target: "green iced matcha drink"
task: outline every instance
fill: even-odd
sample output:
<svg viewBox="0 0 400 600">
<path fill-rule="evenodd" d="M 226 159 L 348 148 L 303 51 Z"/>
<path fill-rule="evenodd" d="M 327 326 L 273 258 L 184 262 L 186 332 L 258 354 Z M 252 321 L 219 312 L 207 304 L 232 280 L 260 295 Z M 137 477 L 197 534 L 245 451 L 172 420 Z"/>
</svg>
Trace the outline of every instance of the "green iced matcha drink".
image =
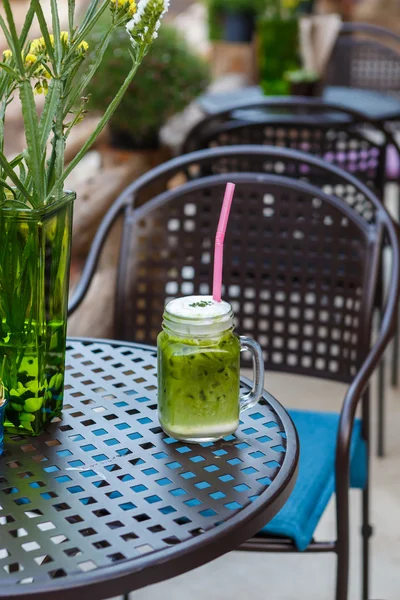
<svg viewBox="0 0 400 600">
<path fill-rule="evenodd" d="M 178 439 L 195 442 L 201 442 L 218 439 L 235 431 L 239 423 L 240 353 L 240 341 L 233 331 L 231 306 L 224 302 L 217 303 L 209 296 L 193 296 L 175 300 L 169 303 L 164 314 L 163 330 L 158 337 L 158 402 L 160 423 L 166 433 Z"/>
</svg>

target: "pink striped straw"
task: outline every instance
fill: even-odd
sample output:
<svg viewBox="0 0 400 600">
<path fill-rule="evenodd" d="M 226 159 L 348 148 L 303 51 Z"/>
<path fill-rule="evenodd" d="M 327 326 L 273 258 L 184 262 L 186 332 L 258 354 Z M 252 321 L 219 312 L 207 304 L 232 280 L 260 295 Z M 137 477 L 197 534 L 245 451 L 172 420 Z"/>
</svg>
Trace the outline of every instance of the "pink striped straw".
<svg viewBox="0 0 400 600">
<path fill-rule="evenodd" d="M 221 211 L 215 239 L 214 261 L 213 284 L 213 299 L 218 302 L 221 302 L 222 277 L 223 263 L 223 253 L 224 239 L 230 212 L 232 202 L 235 188 L 235 184 L 231 183 L 227 183 L 226 187 Z"/>
</svg>

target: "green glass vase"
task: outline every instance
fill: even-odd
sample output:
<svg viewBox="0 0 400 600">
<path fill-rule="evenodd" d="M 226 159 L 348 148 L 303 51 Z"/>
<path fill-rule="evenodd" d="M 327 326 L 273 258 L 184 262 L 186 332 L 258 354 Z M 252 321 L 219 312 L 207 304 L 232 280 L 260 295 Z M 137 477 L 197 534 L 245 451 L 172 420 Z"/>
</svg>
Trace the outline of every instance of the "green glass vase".
<svg viewBox="0 0 400 600">
<path fill-rule="evenodd" d="M 5 420 L 5 430 L 38 436 L 51 420 L 61 413 L 63 402 L 69 274 L 71 249 L 73 203 L 76 194 L 66 192 L 59 200 L 39 209 L 16 209 L 11 201 L 0 207 L 0 373 L 8 403 Z"/>
<path fill-rule="evenodd" d="M 257 25 L 257 38 L 259 74 L 261 87 L 265 95 L 288 95 L 290 92 L 290 83 L 285 78 L 285 72 L 299 69 L 300 65 L 299 50 L 299 27 L 297 18 L 280 19 L 259 18 Z"/>
</svg>

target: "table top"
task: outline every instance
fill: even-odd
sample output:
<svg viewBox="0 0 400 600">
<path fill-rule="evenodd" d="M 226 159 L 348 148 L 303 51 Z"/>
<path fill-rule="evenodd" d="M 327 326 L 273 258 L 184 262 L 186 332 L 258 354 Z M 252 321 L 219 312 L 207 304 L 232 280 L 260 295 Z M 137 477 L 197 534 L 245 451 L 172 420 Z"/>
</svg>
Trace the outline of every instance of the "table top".
<svg viewBox="0 0 400 600">
<path fill-rule="evenodd" d="M 329 103 L 362 112 L 370 121 L 382 122 L 400 119 L 400 100 L 378 92 L 347 87 L 331 86 L 327 86 L 324 90 L 322 98 Z M 230 92 L 218 93 L 208 93 L 201 96 L 197 101 L 205 113 L 211 115 L 223 110 L 233 109 L 239 105 L 247 102 L 250 103 L 269 99 L 263 93 L 260 87 L 256 86 L 251 86 L 244 88 L 235 90 Z M 291 97 L 284 97 L 286 100 Z"/>
<path fill-rule="evenodd" d="M 16 435 L 6 436 L 4 454 L 0 459 L 0 598 L 51 599 L 109 598 L 166 579 L 201 565 L 237 547 L 253 535 L 277 513 L 292 491 L 296 477 L 299 451 L 296 431 L 287 413 L 275 399 L 266 392 L 258 406 L 242 414 L 238 432 L 218 442 L 195 445 L 182 443 L 166 436 L 159 426 L 156 408 L 156 348 L 120 342 L 72 339 L 68 341 L 64 411 L 61 418 L 52 423 L 47 432 L 34 439 Z M 243 378 L 242 387 L 249 388 L 251 383 Z"/>
</svg>

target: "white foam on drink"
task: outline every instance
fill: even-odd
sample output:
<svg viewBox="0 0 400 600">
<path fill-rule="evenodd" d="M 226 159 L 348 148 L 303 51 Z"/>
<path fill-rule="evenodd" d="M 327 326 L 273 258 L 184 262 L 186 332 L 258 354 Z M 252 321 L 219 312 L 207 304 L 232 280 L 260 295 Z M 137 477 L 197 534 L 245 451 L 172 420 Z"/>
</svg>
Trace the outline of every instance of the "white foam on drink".
<svg viewBox="0 0 400 600">
<path fill-rule="evenodd" d="M 175 299 L 168 303 L 167 308 L 168 313 L 177 317 L 193 319 L 211 319 L 228 315 L 231 310 L 231 305 L 224 301 L 218 302 L 214 300 L 212 296 L 206 295 L 194 295 Z"/>
</svg>

